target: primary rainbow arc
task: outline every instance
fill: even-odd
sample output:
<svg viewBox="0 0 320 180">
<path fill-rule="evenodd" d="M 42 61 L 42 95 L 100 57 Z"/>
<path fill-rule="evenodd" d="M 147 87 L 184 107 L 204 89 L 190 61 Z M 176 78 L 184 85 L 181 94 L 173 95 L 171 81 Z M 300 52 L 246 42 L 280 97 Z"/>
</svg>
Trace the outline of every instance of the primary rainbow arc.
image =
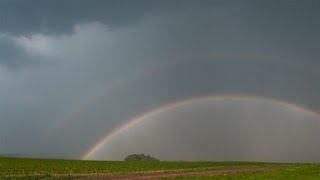
<svg viewBox="0 0 320 180">
<path fill-rule="evenodd" d="M 230 94 L 232 95 L 215 95 L 207 96 L 193 97 L 185 99 L 178 100 L 164 105 L 143 113 L 129 120 L 125 123 L 115 128 L 110 132 L 109 132 L 103 136 L 91 147 L 81 156 L 81 159 L 84 160 L 90 159 L 90 157 L 106 144 L 114 137 L 118 134 L 131 126 L 157 114 L 161 113 L 165 111 L 182 105 L 189 104 L 201 101 L 208 100 L 225 100 L 229 99 L 236 100 L 255 100 L 266 101 L 272 103 L 284 105 L 294 109 L 299 112 L 309 113 L 319 118 L 320 118 L 320 113 L 303 106 L 293 103 L 282 100 L 270 97 L 254 96 L 236 95 Z"/>
</svg>

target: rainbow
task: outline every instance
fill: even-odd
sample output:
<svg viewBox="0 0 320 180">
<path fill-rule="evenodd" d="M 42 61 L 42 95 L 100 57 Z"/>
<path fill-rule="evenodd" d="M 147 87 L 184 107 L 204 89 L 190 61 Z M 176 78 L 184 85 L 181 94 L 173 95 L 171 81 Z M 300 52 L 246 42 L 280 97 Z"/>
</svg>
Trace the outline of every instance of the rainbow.
<svg viewBox="0 0 320 180">
<path fill-rule="evenodd" d="M 252 96 L 240 95 L 236 95 L 230 94 L 232 95 L 218 95 L 214 96 L 214 95 L 195 97 L 190 97 L 192 98 L 178 100 L 164 105 L 143 113 L 129 120 L 125 123 L 115 128 L 110 132 L 106 134 L 101 138 L 81 156 L 81 160 L 87 160 L 106 144 L 114 137 L 118 134 L 124 131 L 128 128 L 149 118 L 157 114 L 165 112 L 167 110 L 183 105 L 204 101 L 215 100 L 215 101 L 220 100 L 246 100 L 265 101 L 269 103 L 278 104 L 292 108 L 296 111 L 301 112 L 308 113 L 320 119 L 320 113 L 303 106 L 283 100 L 277 99 L 270 97 Z"/>
</svg>

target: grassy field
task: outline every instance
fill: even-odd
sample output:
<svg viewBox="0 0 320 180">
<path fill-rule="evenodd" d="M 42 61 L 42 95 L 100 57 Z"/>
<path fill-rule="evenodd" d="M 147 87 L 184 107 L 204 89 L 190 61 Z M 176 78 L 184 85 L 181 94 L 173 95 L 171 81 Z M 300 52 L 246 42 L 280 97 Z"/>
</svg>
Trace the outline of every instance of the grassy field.
<svg viewBox="0 0 320 180">
<path fill-rule="evenodd" d="M 137 178 L 141 176 L 156 178 L 183 179 L 217 179 L 273 179 L 282 179 L 286 178 L 307 179 L 320 179 L 320 164 L 290 164 L 268 163 L 240 162 L 132 162 L 98 161 L 61 160 L 47 159 L 6 158 L 0 158 L 0 179 L 81 179 L 110 178 L 115 177 L 119 179 L 123 178 Z"/>
</svg>

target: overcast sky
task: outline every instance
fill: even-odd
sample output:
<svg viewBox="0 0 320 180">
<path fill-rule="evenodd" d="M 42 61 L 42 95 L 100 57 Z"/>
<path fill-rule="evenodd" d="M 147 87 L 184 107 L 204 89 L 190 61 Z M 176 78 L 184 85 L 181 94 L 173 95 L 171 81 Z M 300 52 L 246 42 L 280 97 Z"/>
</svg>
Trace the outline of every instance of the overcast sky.
<svg viewBox="0 0 320 180">
<path fill-rule="evenodd" d="M 0 154 L 22 153 L 28 156 L 78 158 L 91 147 L 105 134 L 137 115 L 168 103 L 197 96 L 227 94 L 250 95 L 273 98 L 296 104 L 314 111 L 320 111 L 320 23 L 320 2 L 316 0 L 272 0 L 268 1 L 258 0 L 161 0 L 89 0 L 0 0 Z M 219 123 L 215 117 L 224 115 L 213 110 L 205 113 L 202 121 Z M 251 113 L 256 117 L 259 111 L 263 117 L 270 109 L 263 111 L 264 105 L 259 110 L 255 109 L 240 113 Z M 316 125 L 306 122 L 301 127 L 305 130 L 297 133 L 303 133 Z M 275 117 L 280 119 L 285 115 L 291 118 L 295 111 L 286 111 Z M 239 107 L 250 102 L 238 102 L 225 109 Z M 194 126 L 202 118 L 197 118 L 184 126 Z M 197 151 L 199 145 L 191 140 L 188 144 L 194 144 L 191 151 Z M 169 159 L 174 156 L 168 152 L 159 156 Z M 187 135 L 189 131 L 174 129 L 180 134 Z M 225 115 L 232 122 L 235 116 Z M 242 119 L 245 123 L 250 123 L 244 115 Z M 164 129 L 172 121 L 165 121 Z M 207 103 L 198 107 L 212 106 Z M 203 111 L 189 111 L 198 114 Z M 262 118 L 266 124 L 269 118 Z M 233 134 L 226 129 L 225 134 Z M 212 148 L 217 144 L 211 143 Z M 269 121 L 274 124 L 278 121 Z"/>
</svg>

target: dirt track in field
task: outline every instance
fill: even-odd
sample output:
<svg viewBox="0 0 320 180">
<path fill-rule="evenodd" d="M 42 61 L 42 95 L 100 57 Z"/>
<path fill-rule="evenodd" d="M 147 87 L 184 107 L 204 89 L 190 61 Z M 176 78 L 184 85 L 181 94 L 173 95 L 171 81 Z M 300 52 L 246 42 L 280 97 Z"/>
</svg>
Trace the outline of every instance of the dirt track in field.
<svg viewBox="0 0 320 180">
<path fill-rule="evenodd" d="M 265 171 L 271 171 L 280 169 L 283 167 L 275 166 L 270 166 L 266 167 L 232 167 L 220 169 L 202 170 L 177 170 L 155 171 L 151 171 L 143 173 L 128 174 L 108 175 L 91 176 L 87 177 L 79 178 L 84 180 L 93 179 L 107 179 L 126 180 L 133 179 L 137 180 L 142 179 L 140 180 L 151 179 L 158 179 L 162 177 L 167 177 L 188 176 L 197 176 L 202 175 L 206 176 L 217 175 L 227 174 L 244 173 L 249 173 Z"/>
</svg>

